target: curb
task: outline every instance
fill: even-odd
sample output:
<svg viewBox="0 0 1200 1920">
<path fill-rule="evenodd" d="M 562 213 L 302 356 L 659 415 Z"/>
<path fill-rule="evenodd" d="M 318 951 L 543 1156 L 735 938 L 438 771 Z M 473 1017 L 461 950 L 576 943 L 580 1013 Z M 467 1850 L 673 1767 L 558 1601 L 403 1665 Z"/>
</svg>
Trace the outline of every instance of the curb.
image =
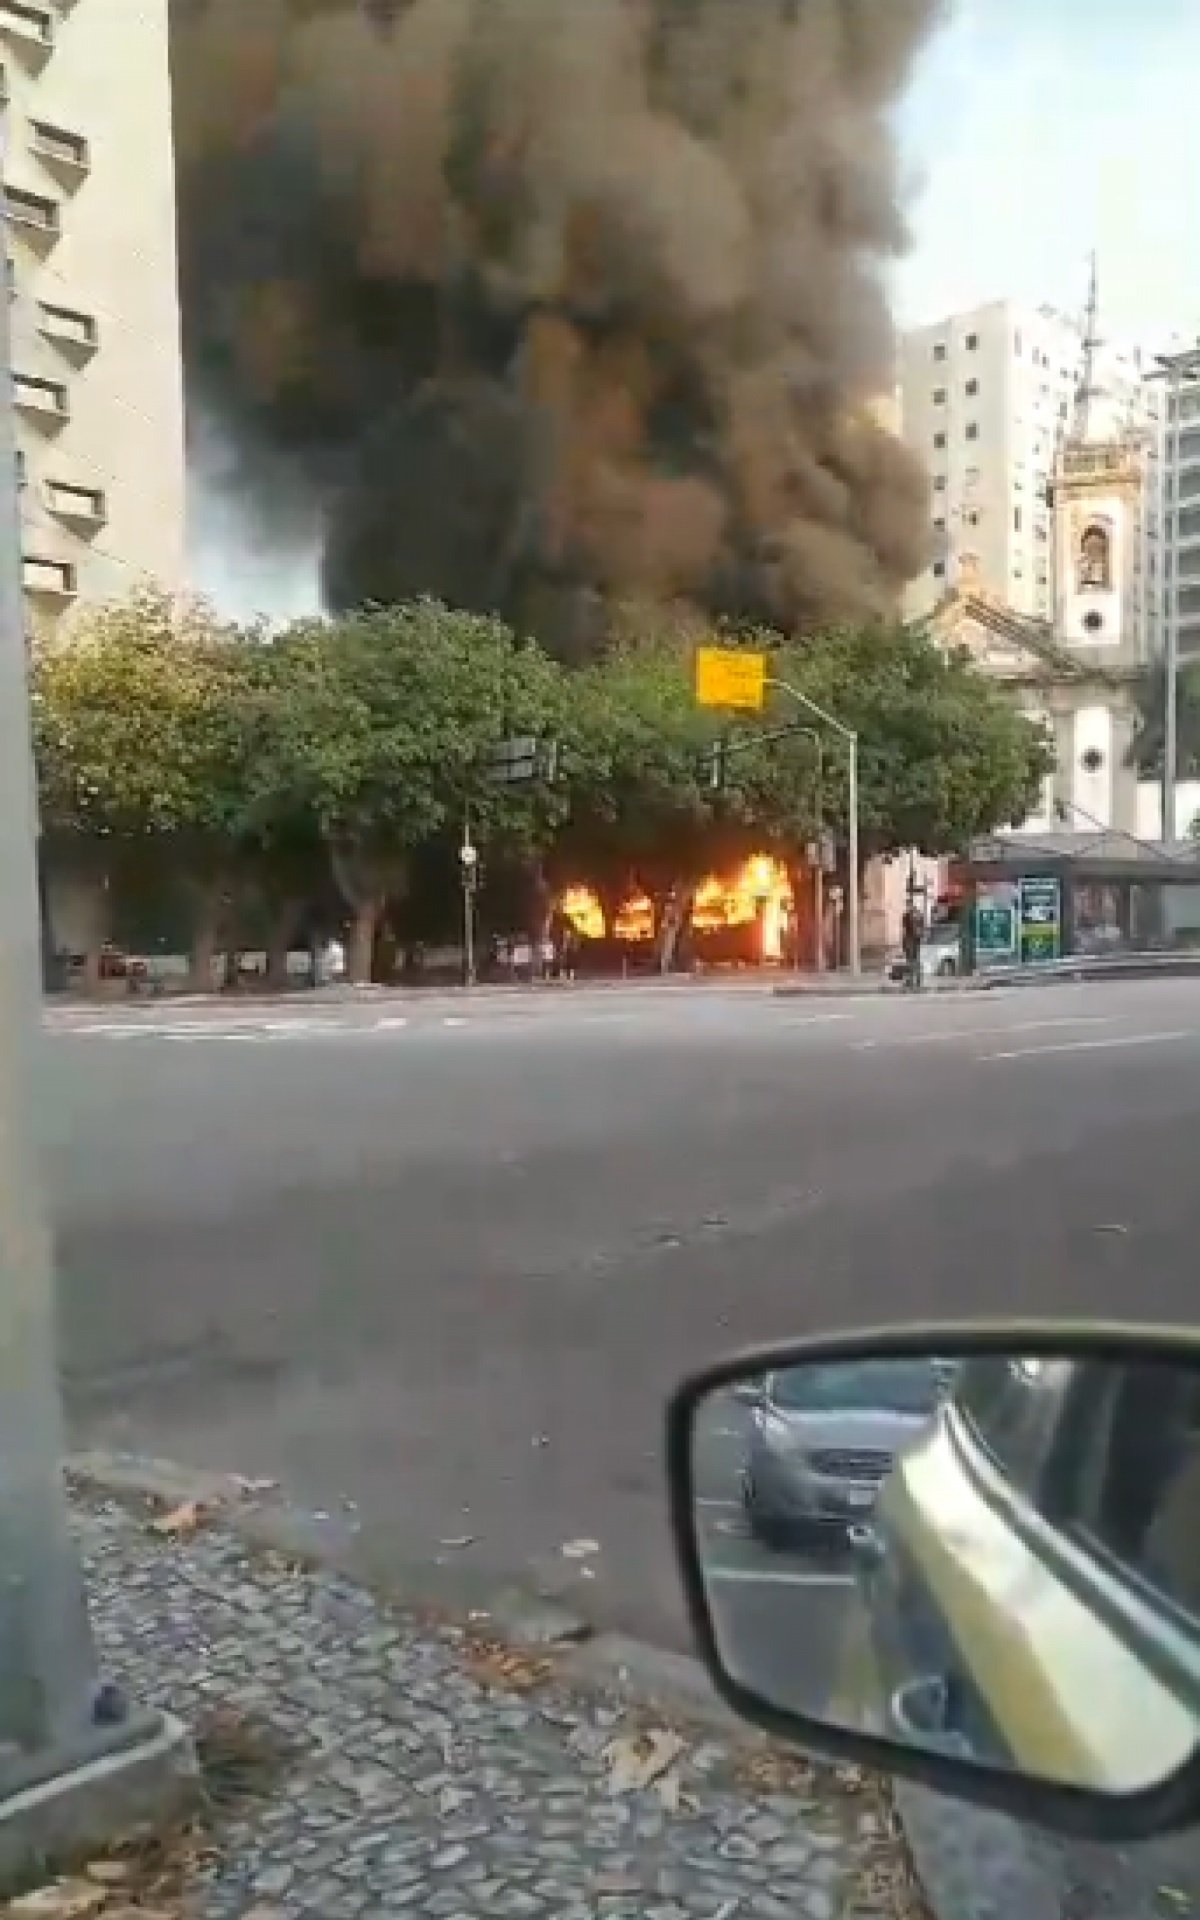
<svg viewBox="0 0 1200 1920">
<path fill-rule="evenodd" d="M 945 980 L 927 982 L 918 994 L 906 993 L 898 983 L 881 980 L 868 980 L 858 984 L 778 984 L 772 990 L 773 996 L 779 998 L 822 999 L 850 1000 L 881 997 L 914 1000 L 961 995 L 986 990 L 987 982 L 979 976 L 956 976 Z"/>
<path fill-rule="evenodd" d="M 469 987 L 454 981 L 418 986 L 400 983 L 377 983 L 257 993 L 253 991 L 167 994 L 158 997 L 118 995 L 108 998 L 68 994 L 42 995 L 45 1008 L 75 1012 L 107 1012 L 137 1008 L 143 1010 L 210 1008 L 230 1012 L 238 1008 L 325 1007 L 397 1001 L 418 1003 L 431 1000 L 564 999 L 590 993 L 639 995 L 723 991 L 765 995 L 773 991 L 772 975 L 758 976 L 752 972 L 724 974 L 716 971 L 690 974 L 581 978 L 571 981 L 483 981 Z"/>
<path fill-rule="evenodd" d="M 371 1546 L 348 1520 L 295 1507 L 235 1476 L 200 1470 L 148 1456 L 90 1451 L 69 1456 L 64 1466 L 67 1484 L 80 1492 L 161 1511 L 193 1505 L 205 1511 L 214 1527 L 231 1533 L 254 1551 L 277 1554 L 306 1568 L 338 1572 L 380 1597 L 418 1615 L 471 1617 L 513 1646 L 557 1654 L 558 1672 L 571 1684 L 638 1695 L 640 1699 L 685 1710 L 689 1716 L 728 1732 L 745 1726 L 715 1694 L 702 1664 L 694 1656 L 652 1646 L 616 1632 L 600 1631 L 550 1591 L 525 1588 L 479 1568 L 404 1559 Z"/>
<path fill-rule="evenodd" d="M 1038 1856 L 1039 1840 L 1008 1817 L 961 1802 L 950 1802 L 927 1789 L 899 1780 L 893 1787 L 894 1806 L 916 1877 L 923 1890 L 934 1920 L 1064 1920 L 1063 1879 Z"/>
</svg>

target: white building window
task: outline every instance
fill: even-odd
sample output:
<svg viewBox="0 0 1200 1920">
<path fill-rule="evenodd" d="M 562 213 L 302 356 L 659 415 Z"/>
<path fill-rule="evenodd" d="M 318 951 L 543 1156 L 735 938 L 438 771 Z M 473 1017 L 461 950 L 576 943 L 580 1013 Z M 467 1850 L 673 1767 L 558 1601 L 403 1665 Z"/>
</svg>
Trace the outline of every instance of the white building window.
<svg viewBox="0 0 1200 1920">
<path fill-rule="evenodd" d="M 51 480 L 45 485 L 45 502 L 48 510 L 59 518 L 83 525 L 100 526 L 107 517 L 106 497 L 102 489 L 65 481 Z"/>
<path fill-rule="evenodd" d="M 41 301 L 39 305 L 39 331 L 46 337 L 61 345 L 91 352 L 99 345 L 99 326 L 94 316 L 84 311 Z"/>
<path fill-rule="evenodd" d="M 977 351 L 979 344 L 979 337 L 977 333 L 972 332 L 967 334 L 965 340 L 965 346 L 967 351 Z"/>
<path fill-rule="evenodd" d="M 60 215 L 57 201 L 51 197 L 7 184 L 3 188 L 4 207 L 7 217 L 13 225 L 56 237 L 60 230 Z"/>
<path fill-rule="evenodd" d="M 979 439 L 979 429 L 978 424 L 974 422 L 967 423 L 965 431 L 965 436 L 968 441 L 974 441 Z"/>
<path fill-rule="evenodd" d="M 0 33 L 44 47 L 52 46 L 54 38 L 54 18 L 48 7 L 32 4 L 32 0 L 0 0 Z"/>
<path fill-rule="evenodd" d="M 932 395 L 932 400 L 934 405 L 945 405 L 947 398 L 947 390 L 944 388 L 934 388 Z"/>
<path fill-rule="evenodd" d="M 67 389 L 63 383 L 34 376 L 13 373 L 13 401 L 17 408 L 63 420 L 69 417 L 69 401 Z"/>
<path fill-rule="evenodd" d="M 77 591 L 76 571 L 73 564 L 27 553 L 23 559 L 23 584 L 27 592 L 64 600 L 74 598 Z"/>
<path fill-rule="evenodd" d="M 947 442 L 947 436 L 944 431 L 935 433 L 933 438 L 933 442 L 935 449 L 940 450 L 945 449 Z"/>
<path fill-rule="evenodd" d="M 965 384 L 965 392 L 968 397 L 974 397 L 978 395 L 979 389 L 979 382 L 977 378 L 970 378 Z"/>
<path fill-rule="evenodd" d="M 938 362 L 944 362 L 947 357 L 947 348 L 945 342 L 936 342 L 933 347 L 933 359 Z"/>
<path fill-rule="evenodd" d="M 46 121 L 32 120 L 30 124 L 31 136 L 31 150 L 41 160 L 74 173 L 86 173 L 90 166 L 90 155 L 87 139 L 81 134 Z"/>
</svg>

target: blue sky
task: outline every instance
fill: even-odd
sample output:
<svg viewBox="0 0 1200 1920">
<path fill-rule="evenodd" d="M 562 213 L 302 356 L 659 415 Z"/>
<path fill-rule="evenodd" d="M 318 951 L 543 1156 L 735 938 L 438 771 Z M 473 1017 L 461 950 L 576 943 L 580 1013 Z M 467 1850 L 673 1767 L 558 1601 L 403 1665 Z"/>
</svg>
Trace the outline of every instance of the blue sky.
<svg viewBox="0 0 1200 1920">
<path fill-rule="evenodd" d="M 912 195 L 913 251 L 896 276 L 896 307 L 900 323 L 917 323 L 1005 294 L 1077 308 L 1083 301 L 1088 250 L 1098 248 L 1104 322 L 1109 333 L 1155 345 L 1177 330 L 1193 339 L 1200 330 L 1200 0 L 997 0 L 956 0 L 948 26 L 921 59 L 899 121 Z"/>
</svg>

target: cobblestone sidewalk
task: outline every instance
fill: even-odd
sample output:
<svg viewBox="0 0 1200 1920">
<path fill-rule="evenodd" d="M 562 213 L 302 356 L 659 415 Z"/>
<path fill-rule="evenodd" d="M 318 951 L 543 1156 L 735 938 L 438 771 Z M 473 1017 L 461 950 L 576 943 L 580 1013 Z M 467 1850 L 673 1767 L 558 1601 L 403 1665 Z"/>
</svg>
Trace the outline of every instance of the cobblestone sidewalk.
<svg viewBox="0 0 1200 1920">
<path fill-rule="evenodd" d="M 468 1920 L 849 1920 L 849 1916 L 916 1914 L 886 1807 L 868 1783 L 824 1778 L 754 1739 L 721 1738 L 614 1698 L 571 1693 L 556 1680 L 552 1659 L 508 1655 L 486 1643 L 484 1622 L 463 1630 L 405 1620 L 339 1576 L 300 1571 L 270 1557 L 251 1557 L 234 1537 L 215 1531 L 162 1540 L 125 1508 L 85 1502 L 77 1510 L 106 1675 L 201 1726 L 217 1712 L 277 1758 L 258 1798 L 226 1807 L 209 1853 L 198 1856 L 179 1910 L 202 1920 L 364 1920 L 391 1915 Z M 683 1735 L 680 1753 L 652 1784 L 619 1792 L 613 1763 L 650 1729 Z"/>
</svg>

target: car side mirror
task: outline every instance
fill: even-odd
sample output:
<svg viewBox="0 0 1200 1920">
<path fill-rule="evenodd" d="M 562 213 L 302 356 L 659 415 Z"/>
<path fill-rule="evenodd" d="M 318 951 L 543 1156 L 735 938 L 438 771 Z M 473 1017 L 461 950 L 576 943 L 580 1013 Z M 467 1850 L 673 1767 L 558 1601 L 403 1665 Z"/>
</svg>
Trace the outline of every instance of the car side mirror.
<svg viewBox="0 0 1200 1920">
<path fill-rule="evenodd" d="M 770 1733 L 838 1759 L 910 1777 L 939 1791 L 1087 1837 L 1132 1840 L 1194 1821 L 1200 1814 L 1200 1334 L 1113 1326 L 1010 1322 L 988 1326 L 918 1326 L 770 1349 L 721 1364 L 682 1384 L 670 1404 L 667 1432 L 673 1526 L 692 1623 L 716 1688 L 733 1709 Z M 712 1522 L 732 1499 L 743 1507 L 743 1527 Z M 748 1417 L 771 1376 L 770 1420 Z"/>
</svg>

